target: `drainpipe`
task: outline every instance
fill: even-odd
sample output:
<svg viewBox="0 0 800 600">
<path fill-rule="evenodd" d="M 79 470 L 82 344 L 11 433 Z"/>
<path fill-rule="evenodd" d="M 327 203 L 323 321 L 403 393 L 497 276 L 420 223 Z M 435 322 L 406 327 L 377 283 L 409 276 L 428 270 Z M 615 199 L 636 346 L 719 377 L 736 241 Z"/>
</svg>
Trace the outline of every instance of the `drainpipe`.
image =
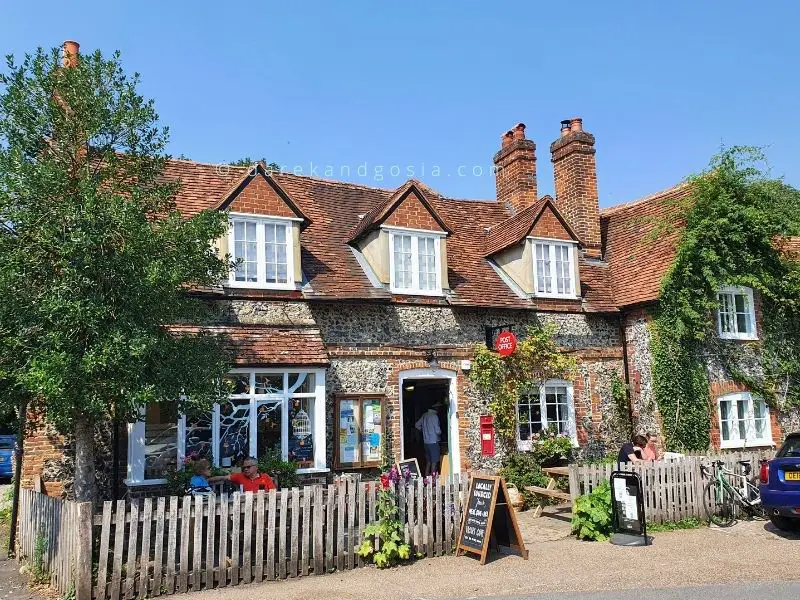
<svg viewBox="0 0 800 600">
<path fill-rule="evenodd" d="M 633 417 L 633 401 L 630 380 L 626 335 L 624 323 L 624 317 L 621 316 L 619 329 L 622 347 L 623 359 L 624 378 L 626 386 L 626 392 L 628 409 L 629 425 L 629 438 L 632 439 L 634 434 Z"/>
</svg>

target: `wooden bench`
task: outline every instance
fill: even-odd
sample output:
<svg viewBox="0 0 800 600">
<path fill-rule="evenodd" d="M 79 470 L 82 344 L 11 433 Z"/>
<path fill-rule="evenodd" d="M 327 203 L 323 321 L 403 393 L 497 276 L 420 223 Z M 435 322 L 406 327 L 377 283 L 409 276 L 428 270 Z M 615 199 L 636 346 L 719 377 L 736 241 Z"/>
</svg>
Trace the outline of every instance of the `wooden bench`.
<svg viewBox="0 0 800 600">
<path fill-rule="evenodd" d="M 560 477 L 564 477 L 569 475 L 569 467 L 548 467 L 541 470 L 550 477 L 546 487 L 536 486 L 526 486 L 525 490 L 535 495 L 554 498 L 567 502 L 571 500 L 570 492 L 565 492 L 555 489 L 557 484 L 556 480 Z M 540 505 L 535 508 L 533 516 L 540 517 L 544 508 Z"/>
</svg>

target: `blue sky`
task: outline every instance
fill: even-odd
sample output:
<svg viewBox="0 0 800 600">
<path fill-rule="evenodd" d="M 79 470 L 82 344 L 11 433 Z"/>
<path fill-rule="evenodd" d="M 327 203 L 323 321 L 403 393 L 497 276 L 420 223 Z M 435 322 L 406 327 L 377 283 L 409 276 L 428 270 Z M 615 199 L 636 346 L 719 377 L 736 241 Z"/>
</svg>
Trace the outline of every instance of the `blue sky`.
<svg viewBox="0 0 800 600">
<path fill-rule="evenodd" d="M 19 55 L 38 46 L 51 47 L 73 38 L 86 50 L 121 51 L 125 69 L 142 73 L 141 93 L 154 98 L 163 123 L 171 127 L 171 153 L 206 162 L 222 162 L 246 156 L 262 157 L 308 173 L 312 164 L 320 177 L 330 165 L 336 178 L 389 188 L 402 184 L 411 166 L 416 177 L 451 197 L 493 198 L 492 158 L 503 132 L 521 120 L 537 146 L 540 194 L 553 192 L 549 145 L 558 135 L 560 119 L 581 115 L 586 129 L 596 135 L 600 203 L 604 207 L 656 192 L 703 168 L 721 145 L 765 145 L 774 173 L 800 187 L 797 141 L 800 137 L 800 52 L 795 41 L 800 4 L 789 0 L 764 3 L 732 1 L 614 2 L 404 2 L 392 8 L 376 2 L 138 2 L 38 1 L 0 8 L 0 50 Z M 397 165 L 400 175 L 391 177 L 390 166 Z M 349 165 L 350 177 L 340 176 Z"/>
</svg>

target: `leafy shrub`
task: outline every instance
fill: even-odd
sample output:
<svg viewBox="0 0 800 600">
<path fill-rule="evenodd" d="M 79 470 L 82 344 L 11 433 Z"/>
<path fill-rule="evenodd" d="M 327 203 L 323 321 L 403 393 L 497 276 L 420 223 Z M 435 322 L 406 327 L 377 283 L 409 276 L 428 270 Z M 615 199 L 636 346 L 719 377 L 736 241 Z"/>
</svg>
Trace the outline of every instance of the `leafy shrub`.
<svg viewBox="0 0 800 600">
<path fill-rule="evenodd" d="M 533 486 L 546 487 L 549 478 L 541 471 L 541 466 L 532 453 L 524 452 L 510 454 L 505 465 L 500 471 L 500 475 L 504 478 L 506 482 L 514 484 L 523 496 L 524 503 L 524 507 L 527 508 L 534 504 L 539 500 L 530 493 L 525 491 L 525 486 Z"/>
<path fill-rule="evenodd" d="M 267 474 L 271 477 L 276 480 L 277 485 L 282 489 L 289 489 L 299 486 L 299 478 L 296 472 L 297 466 L 296 462 L 282 459 L 280 448 L 276 447 L 267 451 L 258 461 L 259 471 Z"/>
<path fill-rule="evenodd" d="M 694 529 L 709 525 L 708 523 L 695 517 L 691 517 L 675 522 L 670 522 L 659 524 L 647 522 L 647 533 L 664 532 L 688 529 Z"/>
<path fill-rule="evenodd" d="M 380 568 L 390 567 L 402 560 L 407 560 L 410 556 L 410 546 L 403 541 L 403 525 L 397 518 L 398 510 L 395 503 L 393 490 L 391 489 L 389 476 L 385 474 L 380 477 L 381 487 L 378 493 L 377 521 L 367 526 L 364 531 L 365 538 L 358 550 L 359 556 L 366 558 L 371 556 L 374 564 Z M 378 545 L 380 550 L 375 550 Z"/>
<path fill-rule="evenodd" d="M 539 432 L 535 433 L 531 436 L 531 452 L 536 462 L 540 465 L 546 466 L 547 464 L 557 460 L 570 460 L 573 450 L 571 437 L 559 434 L 557 427 L 551 426 Z"/>
<path fill-rule="evenodd" d="M 612 511 L 611 490 L 609 482 L 603 482 L 590 493 L 577 498 L 574 507 L 572 522 L 572 533 L 582 540 L 597 541 L 603 541 L 608 539 L 611 533 L 612 519 Z"/>
<path fill-rule="evenodd" d="M 182 496 L 188 493 L 191 477 L 195 474 L 188 464 L 181 470 L 168 473 L 166 479 L 166 487 L 169 495 L 176 496 Z"/>
</svg>

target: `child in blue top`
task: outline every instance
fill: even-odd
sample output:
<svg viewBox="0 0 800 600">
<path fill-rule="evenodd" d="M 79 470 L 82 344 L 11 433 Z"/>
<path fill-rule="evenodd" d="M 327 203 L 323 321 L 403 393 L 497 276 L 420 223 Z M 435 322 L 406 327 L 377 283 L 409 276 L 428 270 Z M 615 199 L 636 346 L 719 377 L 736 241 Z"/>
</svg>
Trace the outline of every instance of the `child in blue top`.
<svg viewBox="0 0 800 600">
<path fill-rule="evenodd" d="M 191 478 L 190 483 L 190 491 L 192 494 L 201 493 L 209 493 L 212 491 L 208 479 L 210 475 L 210 465 L 208 460 L 204 459 L 200 459 L 194 463 L 194 474 Z"/>
</svg>

